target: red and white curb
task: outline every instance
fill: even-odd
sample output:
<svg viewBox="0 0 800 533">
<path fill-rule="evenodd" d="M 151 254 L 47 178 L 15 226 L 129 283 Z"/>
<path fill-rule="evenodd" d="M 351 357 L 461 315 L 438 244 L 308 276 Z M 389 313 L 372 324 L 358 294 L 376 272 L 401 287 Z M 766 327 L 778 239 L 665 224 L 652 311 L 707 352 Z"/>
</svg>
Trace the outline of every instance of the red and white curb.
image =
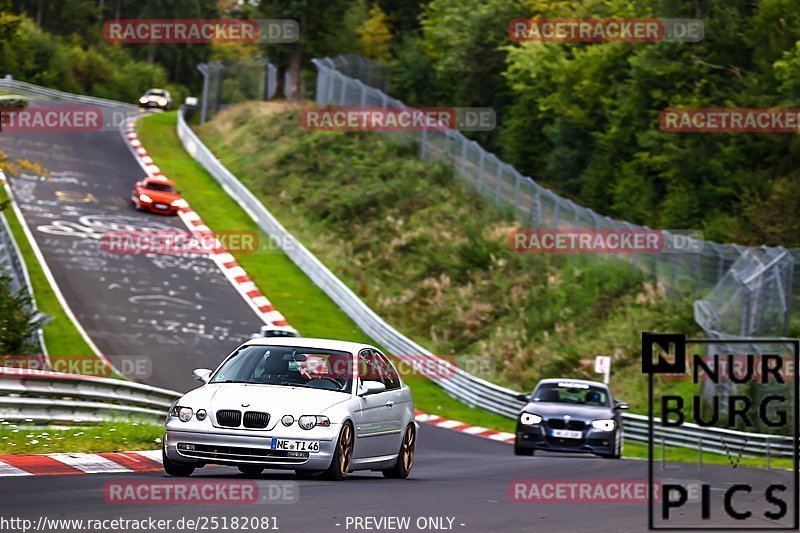
<svg viewBox="0 0 800 533">
<path fill-rule="evenodd" d="M 426 423 L 441 428 L 457 431 L 471 435 L 498 441 L 514 443 L 515 435 L 511 433 L 494 430 L 479 426 L 473 426 L 459 421 L 447 419 L 436 415 L 432 415 L 416 411 L 415 418 L 417 422 Z"/>
<path fill-rule="evenodd" d="M 161 450 L 149 450 L 145 451 L 97 453 L 58 453 L 34 455 L 12 455 L 0 457 L 0 477 L 12 477 L 38 475 L 73 475 L 82 474 L 151 472 L 162 471 Z"/>
<path fill-rule="evenodd" d="M 260 291 L 231 254 L 214 235 L 213 231 L 205 224 L 197 212 L 193 210 L 185 200 L 181 200 L 182 203 L 179 208 L 179 216 L 187 227 L 196 237 L 204 242 L 217 242 L 214 248 L 209 254 L 212 259 L 219 267 L 227 278 L 245 300 L 262 319 L 266 324 L 280 326 L 290 326 L 285 318 Z M 161 170 L 156 166 L 139 139 L 134 127 L 136 118 L 131 118 L 125 123 L 123 133 L 133 152 L 142 167 L 149 176 L 163 176 Z"/>
<path fill-rule="evenodd" d="M 151 472 L 162 471 L 161 450 L 148 450 L 144 451 L 96 453 L 59 453 L 0 456 L 0 478 L 37 475 L 62 475 Z M 457 431 L 475 436 L 503 442 L 513 442 L 514 438 L 513 434 L 470 425 L 417 411 L 415 417 L 417 422 L 429 424 L 436 427 Z"/>
</svg>

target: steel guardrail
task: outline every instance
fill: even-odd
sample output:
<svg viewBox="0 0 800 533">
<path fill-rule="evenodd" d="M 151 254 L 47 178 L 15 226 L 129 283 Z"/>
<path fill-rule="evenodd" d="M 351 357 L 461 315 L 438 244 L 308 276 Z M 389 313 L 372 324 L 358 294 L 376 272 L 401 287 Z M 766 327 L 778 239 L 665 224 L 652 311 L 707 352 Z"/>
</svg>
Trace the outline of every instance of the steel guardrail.
<svg viewBox="0 0 800 533">
<path fill-rule="evenodd" d="M 0 367 L 0 421 L 28 421 L 34 423 L 92 423 L 124 419 L 142 420 L 162 422 L 171 404 L 183 394 L 178 392 L 123 380 L 54 372 L 7 367 Z"/>
<path fill-rule="evenodd" d="M 124 107 L 132 109 L 130 110 L 138 109 L 137 105 L 96 97 L 74 94 L 47 88 L 13 79 L 0 78 L 0 90 L 19 93 L 20 95 L 38 97 L 50 100 L 58 100 L 116 107 Z"/>
</svg>

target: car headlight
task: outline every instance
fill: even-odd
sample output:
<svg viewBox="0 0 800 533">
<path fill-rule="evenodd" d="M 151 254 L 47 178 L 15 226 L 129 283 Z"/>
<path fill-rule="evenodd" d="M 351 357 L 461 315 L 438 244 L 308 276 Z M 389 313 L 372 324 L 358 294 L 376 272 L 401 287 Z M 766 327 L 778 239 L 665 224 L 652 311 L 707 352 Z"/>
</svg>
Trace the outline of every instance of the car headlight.
<svg viewBox="0 0 800 533">
<path fill-rule="evenodd" d="M 327 416 L 313 415 L 303 415 L 298 420 L 298 424 L 302 429 L 309 430 L 317 426 L 327 427 L 330 426 L 330 421 Z"/>
<path fill-rule="evenodd" d="M 281 420 L 282 424 L 285 426 L 291 426 L 294 422 L 294 417 L 291 415 L 284 415 Z"/>
<path fill-rule="evenodd" d="M 172 410 L 172 416 L 176 416 L 183 422 L 187 422 L 192 419 L 193 412 L 192 408 L 179 406 L 176 405 Z"/>
<path fill-rule="evenodd" d="M 141 97 L 139 100 L 139 101 L 141 104 L 145 104 L 148 103 L 148 98 L 144 97 Z"/>
<path fill-rule="evenodd" d="M 600 431 L 608 432 L 612 431 L 616 428 L 616 424 L 614 420 L 608 419 L 602 419 L 600 420 L 596 420 L 591 423 L 592 427 Z"/>
<path fill-rule="evenodd" d="M 541 423 L 543 419 L 540 415 L 524 412 L 520 416 L 520 422 L 525 425 L 535 425 Z"/>
<path fill-rule="evenodd" d="M 152 198 L 148 195 L 143 193 L 139 196 L 140 201 L 145 202 L 152 202 Z"/>
<path fill-rule="evenodd" d="M 198 410 L 195 416 L 196 416 L 197 420 L 202 421 L 207 417 L 207 412 L 203 409 L 199 409 L 201 410 Z"/>
<path fill-rule="evenodd" d="M 167 105 L 167 101 L 166 99 L 162 97 L 157 100 L 158 105 L 161 106 L 165 106 Z"/>
</svg>

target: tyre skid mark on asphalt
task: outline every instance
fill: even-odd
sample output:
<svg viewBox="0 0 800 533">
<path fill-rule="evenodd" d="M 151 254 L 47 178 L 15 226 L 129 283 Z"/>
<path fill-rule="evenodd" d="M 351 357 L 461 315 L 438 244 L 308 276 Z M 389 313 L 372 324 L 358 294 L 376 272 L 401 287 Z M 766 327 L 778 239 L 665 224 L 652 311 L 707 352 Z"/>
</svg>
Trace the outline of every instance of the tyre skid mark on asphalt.
<svg viewBox="0 0 800 533">
<path fill-rule="evenodd" d="M 290 326 L 285 318 L 256 287 L 245 271 L 236 261 L 232 254 L 220 244 L 211 251 L 211 257 L 242 297 L 265 323 L 278 326 Z M 149 176 L 163 176 L 161 170 L 155 165 L 139 139 L 134 127 L 136 118 L 131 118 L 124 125 L 124 136 L 132 148 L 132 152 L 142 167 Z M 177 214 L 187 227 L 197 238 L 207 242 L 215 238 L 213 231 L 207 226 L 199 215 L 184 201 Z"/>
<path fill-rule="evenodd" d="M 68 475 L 81 474 L 154 472 L 162 470 L 161 450 L 145 450 L 143 451 L 88 453 L 57 453 L 49 454 L 0 456 L 0 478 L 5 477 L 35 475 Z M 415 414 L 416 421 L 437 427 L 502 442 L 513 442 L 515 435 L 478 426 L 473 426 L 434 415 L 430 415 L 417 410 Z"/>
</svg>

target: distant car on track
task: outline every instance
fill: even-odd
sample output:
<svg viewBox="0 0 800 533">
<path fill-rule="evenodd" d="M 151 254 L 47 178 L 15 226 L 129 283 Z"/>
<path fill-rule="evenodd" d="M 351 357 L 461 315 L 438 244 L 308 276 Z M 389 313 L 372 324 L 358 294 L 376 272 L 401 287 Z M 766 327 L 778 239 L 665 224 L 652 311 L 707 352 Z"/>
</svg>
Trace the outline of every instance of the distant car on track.
<svg viewBox="0 0 800 533">
<path fill-rule="evenodd" d="M 299 332 L 290 326 L 265 325 L 261 326 L 259 332 L 251 334 L 250 339 L 255 339 L 263 337 L 300 337 Z"/>
<path fill-rule="evenodd" d="M 159 109 L 168 110 L 172 108 L 172 98 L 168 90 L 163 89 L 154 88 L 146 91 L 139 99 L 139 106 L 142 107 L 149 108 L 154 107 Z"/>
<path fill-rule="evenodd" d="M 621 410 L 629 409 L 626 403 L 615 400 L 609 387 L 603 383 L 591 381 L 561 378 L 540 380 L 531 396 L 520 395 L 519 399 L 527 402 L 518 416 L 514 451 L 516 455 L 532 456 L 536 449 L 563 452 L 581 452 L 592 453 L 608 458 L 620 458 L 623 447 L 623 433 Z"/>
<path fill-rule="evenodd" d="M 255 339 L 246 342 L 225 359 L 216 370 L 196 369 L 192 375 L 204 384 L 176 401 L 168 412 L 162 450 L 164 470 L 171 476 L 190 476 L 195 469 L 210 463 L 236 466 L 246 475 L 259 475 L 265 468 L 292 469 L 299 475 L 323 475 L 329 479 L 340 480 L 356 470 L 381 471 L 386 478 L 406 478 L 413 465 L 416 436 L 413 400 L 410 391 L 386 356 L 372 346 L 336 340 L 285 337 Z"/>
<path fill-rule="evenodd" d="M 135 183 L 132 193 L 131 200 L 133 205 L 137 210 L 144 211 L 144 210 L 156 213 L 171 214 L 176 214 L 182 203 L 180 194 L 172 181 L 162 177 L 157 177 L 151 176 Z"/>
</svg>

